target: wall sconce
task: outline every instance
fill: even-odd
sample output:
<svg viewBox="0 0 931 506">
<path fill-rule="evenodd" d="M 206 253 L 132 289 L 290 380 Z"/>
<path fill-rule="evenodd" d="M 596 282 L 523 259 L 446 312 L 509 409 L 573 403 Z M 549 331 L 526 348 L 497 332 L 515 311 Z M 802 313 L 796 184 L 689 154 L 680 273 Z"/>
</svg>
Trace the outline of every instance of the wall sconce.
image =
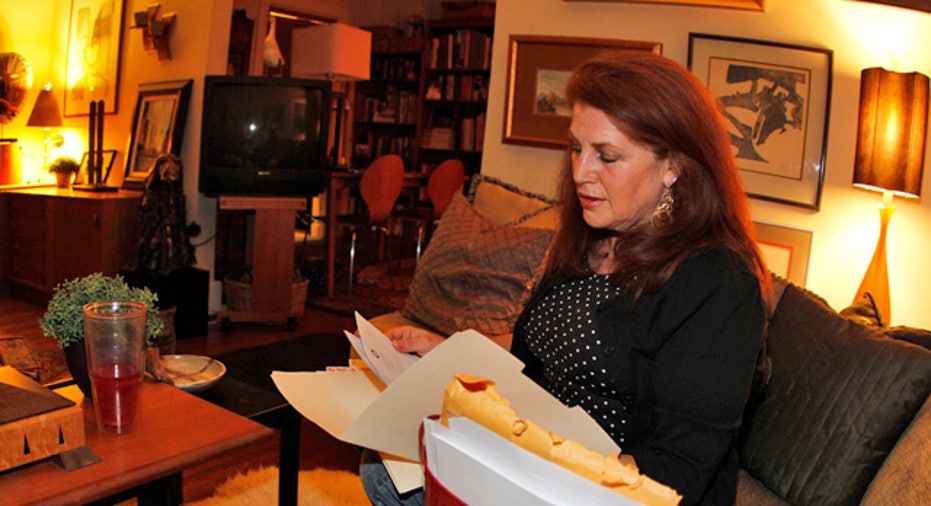
<svg viewBox="0 0 931 506">
<path fill-rule="evenodd" d="M 171 60 L 169 44 L 170 27 L 176 16 L 175 12 L 166 14 L 159 17 L 157 12 L 160 8 L 160 4 L 153 4 L 148 6 L 146 11 L 134 12 L 134 26 L 131 28 L 141 28 L 143 31 L 143 42 L 145 50 L 150 51 L 156 51 L 160 62 L 166 62 Z"/>
<path fill-rule="evenodd" d="M 890 71 L 880 68 L 867 68 L 861 74 L 860 103 L 855 167 L 853 186 L 883 192 L 883 202 L 880 206 L 880 234 L 872 259 L 854 299 L 859 300 L 867 291 L 872 295 L 883 320 L 888 323 L 891 319 L 891 304 L 885 246 L 887 229 L 894 210 L 892 203 L 893 195 L 911 198 L 920 197 L 928 112 L 929 78 L 917 72 L 903 73 Z"/>
<path fill-rule="evenodd" d="M 51 87 L 51 83 L 47 83 L 39 93 L 27 123 L 27 127 L 42 127 L 44 130 L 43 168 L 47 167 L 49 148 L 51 144 L 60 149 L 64 140 L 61 134 L 56 134 L 52 135 L 49 130 L 53 127 L 61 127 L 63 123 L 59 103 Z"/>
<path fill-rule="evenodd" d="M 292 31 L 291 54 L 291 77 L 325 79 L 332 82 L 368 80 L 370 76 L 371 41 L 372 32 L 340 23 L 329 24 L 296 29 Z M 351 105 L 343 105 L 344 98 L 336 97 L 336 119 L 334 123 L 334 137 L 333 152 L 330 163 L 335 166 L 339 166 L 343 157 L 342 141 L 343 114 L 351 118 Z"/>
</svg>

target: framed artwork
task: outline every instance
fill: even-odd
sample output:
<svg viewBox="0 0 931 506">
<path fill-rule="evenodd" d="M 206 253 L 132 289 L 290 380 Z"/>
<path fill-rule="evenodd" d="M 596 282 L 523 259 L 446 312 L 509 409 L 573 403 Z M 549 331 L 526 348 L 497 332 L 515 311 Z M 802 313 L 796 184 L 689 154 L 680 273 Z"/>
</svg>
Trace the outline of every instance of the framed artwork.
<svg viewBox="0 0 931 506">
<path fill-rule="evenodd" d="M 110 149 L 102 150 L 103 161 L 101 178 L 102 177 L 101 183 L 106 183 L 109 178 L 109 176 L 118 150 Z M 88 167 L 88 153 L 86 150 L 81 158 L 78 178 L 80 182 L 89 182 Z"/>
<path fill-rule="evenodd" d="M 117 113 L 120 53 L 123 15 L 123 0 L 72 0 L 70 16 L 67 52 L 64 103 L 64 113 L 66 117 L 73 116 L 88 115 L 90 101 L 103 100 L 106 114 Z"/>
<path fill-rule="evenodd" d="M 752 197 L 814 209 L 819 209 L 822 188 L 832 82 L 832 66 L 833 52 L 829 50 L 752 40 L 690 33 L 688 67 L 720 99 L 746 192 Z"/>
<path fill-rule="evenodd" d="M 571 114 L 565 100 L 565 85 L 574 68 L 583 61 L 604 51 L 617 50 L 628 50 L 643 51 L 661 54 L 662 46 L 659 42 L 649 42 L 591 38 L 511 35 L 508 44 L 507 85 L 503 139 L 505 143 L 564 150 L 568 144 L 568 132 Z"/>
<path fill-rule="evenodd" d="M 764 0 L 563 0 L 567 2 L 605 2 L 628 3 L 644 3 L 669 4 L 714 7 L 721 7 L 739 9 L 763 11 L 763 6 Z"/>
<path fill-rule="evenodd" d="M 179 154 L 183 138 L 188 105 L 192 86 L 192 80 L 176 81 L 144 84 L 140 85 L 127 151 L 126 168 L 122 188 L 127 189 L 140 190 L 144 188 L 145 180 L 159 155 L 168 153 Z"/>
<path fill-rule="evenodd" d="M 754 221 L 756 241 L 771 271 L 776 274 L 804 288 L 806 281 L 813 232 L 800 229 L 787 227 L 764 222 Z"/>
</svg>

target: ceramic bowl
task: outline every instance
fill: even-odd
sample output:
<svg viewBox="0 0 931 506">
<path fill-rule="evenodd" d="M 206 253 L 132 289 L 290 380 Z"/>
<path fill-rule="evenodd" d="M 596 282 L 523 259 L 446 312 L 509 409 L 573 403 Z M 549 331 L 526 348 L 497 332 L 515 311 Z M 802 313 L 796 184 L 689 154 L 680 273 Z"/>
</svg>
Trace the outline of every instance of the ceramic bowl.
<svg viewBox="0 0 931 506">
<path fill-rule="evenodd" d="M 226 368 L 223 363 L 211 357 L 196 355 L 162 355 L 161 359 L 168 375 L 172 380 L 175 386 L 187 392 L 199 392 L 207 389 L 214 385 L 226 372 Z"/>
</svg>

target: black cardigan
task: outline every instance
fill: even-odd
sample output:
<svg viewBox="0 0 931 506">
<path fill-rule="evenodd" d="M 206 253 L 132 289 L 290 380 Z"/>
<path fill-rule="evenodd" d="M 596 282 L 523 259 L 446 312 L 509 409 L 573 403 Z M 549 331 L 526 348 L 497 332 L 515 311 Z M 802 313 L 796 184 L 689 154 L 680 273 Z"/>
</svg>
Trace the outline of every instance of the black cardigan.
<svg viewBox="0 0 931 506">
<path fill-rule="evenodd" d="M 765 311 L 758 280 L 735 254 L 719 249 L 696 254 L 683 263 L 659 292 L 642 295 L 632 312 L 630 306 L 632 294 L 626 293 L 597 309 L 594 318 L 598 335 L 605 343 L 604 354 L 610 370 L 626 376 L 631 390 L 618 392 L 630 415 L 623 452 L 634 456 L 641 472 L 677 490 L 684 498 L 682 504 L 732 504 L 735 498 L 737 461 L 735 447 L 736 434 L 747 399 L 765 327 Z M 524 373 L 544 387 L 542 363 L 527 349 L 523 332 L 529 311 L 552 287 L 567 280 L 546 278 L 539 284 L 516 325 L 511 352 L 526 364 Z"/>
</svg>

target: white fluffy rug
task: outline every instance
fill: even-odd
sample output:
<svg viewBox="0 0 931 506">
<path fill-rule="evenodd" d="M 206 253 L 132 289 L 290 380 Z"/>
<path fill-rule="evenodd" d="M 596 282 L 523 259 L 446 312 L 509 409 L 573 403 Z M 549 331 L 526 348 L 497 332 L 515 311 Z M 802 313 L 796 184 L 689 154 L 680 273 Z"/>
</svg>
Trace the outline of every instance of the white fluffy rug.
<svg viewBox="0 0 931 506">
<path fill-rule="evenodd" d="M 349 506 L 370 504 L 358 476 L 350 472 L 322 469 L 317 469 L 299 472 L 298 504 L 302 506 Z M 188 504 L 187 506 L 217 506 L 262 505 L 277 504 L 278 490 L 278 467 L 264 467 L 235 475 L 217 488 L 213 496 L 203 500 Z"/>
</svg>

